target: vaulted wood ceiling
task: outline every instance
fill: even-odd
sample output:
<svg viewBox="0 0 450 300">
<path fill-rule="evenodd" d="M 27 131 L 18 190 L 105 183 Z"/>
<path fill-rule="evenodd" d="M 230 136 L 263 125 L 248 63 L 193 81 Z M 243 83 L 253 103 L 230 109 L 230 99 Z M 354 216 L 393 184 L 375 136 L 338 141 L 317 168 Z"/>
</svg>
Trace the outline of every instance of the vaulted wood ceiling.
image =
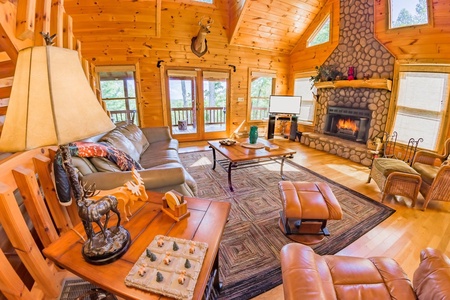
<svg viewBox="0 0 450 300">
<path fill-rule="evenodd" d="M 212 9 L 220 11 L 222 18 L 221 22 L 226 32 L 229 44 L 238 46 L 249 47 L 287 53 L 291 51 L 310 23 L 316 16 L 326 1 L 320 0 L 216 0 L 213 6 L 194 2 L 150 0 L 65 0 L 64 5 L 66 11 L 73 19 L 74 26 L 73 30 L 74 36 L 84 42 L 103 40 L 106 36 L 111 39 L 118 38 L 132 40 L 136 42 L 144 41 L 150 38 L 159 38 L 172 28 L 164 28 L 169 23 L 161 19 L 166 17 L 164 11 L 167 5 L 172 5 L 176 2 L 180 5 L 179 9 L 184 18 L 191 19 L 191 25 L 195 26 L 203 9 L 207 15 Z M 192 13 L 194 5 L 196 13 Z"/>
</svg>

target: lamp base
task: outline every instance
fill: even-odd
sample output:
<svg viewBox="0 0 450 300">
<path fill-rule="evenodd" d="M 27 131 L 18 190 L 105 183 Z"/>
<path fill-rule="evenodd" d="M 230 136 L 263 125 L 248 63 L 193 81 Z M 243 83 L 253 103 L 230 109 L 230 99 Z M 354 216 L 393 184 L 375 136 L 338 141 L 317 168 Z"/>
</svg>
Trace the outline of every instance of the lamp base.
<svg viewBox="0 0 450 300">
<path fill-rule="evenodd" d="M 110 263 L 118 259 L 128 250 L 131 240 L 129 232 L 121 226 L 117 227 L 113 227 L 105 229 L 106 238 L 101 231 L 96 234 L 85 242 L 82 248 L 82 254 L 85 260 L 89 263 L 97 265 L 102 265 Z"/>
</svg>

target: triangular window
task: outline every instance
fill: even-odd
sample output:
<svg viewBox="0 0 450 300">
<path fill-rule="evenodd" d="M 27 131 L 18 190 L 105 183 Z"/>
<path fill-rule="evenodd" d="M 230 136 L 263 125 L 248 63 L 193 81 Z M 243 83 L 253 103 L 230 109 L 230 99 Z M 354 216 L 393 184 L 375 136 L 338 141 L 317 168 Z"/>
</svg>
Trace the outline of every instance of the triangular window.
<svg viewBox="0 0 450 300">
<path fill-rule="evenodd" d="M 329 41 L 330 39 L 330 15 L 328 15 L 324 20 L 317 28 L 308 40 L 307 43 L 307 47 L 309 47 L 325 43 Z"/>
</svg>

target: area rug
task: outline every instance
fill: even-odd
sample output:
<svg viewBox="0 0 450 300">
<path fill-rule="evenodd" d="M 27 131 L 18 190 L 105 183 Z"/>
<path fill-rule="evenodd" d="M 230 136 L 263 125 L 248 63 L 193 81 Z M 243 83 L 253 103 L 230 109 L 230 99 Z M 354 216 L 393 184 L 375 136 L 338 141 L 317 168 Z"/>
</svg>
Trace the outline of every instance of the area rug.
<svg viewBox="0 0 450 300">
<path fill-rule="evenodd" d="M 228 222 L 225 229 L 220 248 L 219 260 L 220 278 L 223 283 L 223 288 L 218 299 L 249 299 L 269 290 L 282 283 L 279 254 L 282 247 L 292 241 L 283 235 L 278 226 L 279 213 L 282 209 L 278 187 L 280 179 L 280 164 L 276 163 L 242 169 L 232 170 L 232 181 L 235 192 L 229 190 L 226 171 L 218 165 L 212 171 L 212 151 L 207 151 L 179 154 L 183 164 L 196 181 L 199 189 L 197 197 L 229 202 L 232 204 Z M 327 182 L 340 203 L 343 211 L 343 219 L 336 221 L 332 220 L 328 222 L 327 226 L 331 234 L 320 243 L 312 247 L 318 254 L 334 254 L 349 245 L 396 211 L 390 208 L 307 169 L 287 159 L 284 168 L 284 174 L 287 180 L 312 182 L 321 181 Z"/>
</svg>

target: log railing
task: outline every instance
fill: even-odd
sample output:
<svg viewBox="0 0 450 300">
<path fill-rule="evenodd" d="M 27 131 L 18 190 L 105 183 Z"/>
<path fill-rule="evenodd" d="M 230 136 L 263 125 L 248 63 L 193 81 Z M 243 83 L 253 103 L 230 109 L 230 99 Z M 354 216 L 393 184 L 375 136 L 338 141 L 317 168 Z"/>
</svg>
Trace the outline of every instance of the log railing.
<svg viewBox="0 0 450 300">
<path fill-rule="evenodd" d="M 205 124 L 207 125 L 226 124 L 226 109 L 222 107 L 206 107 L 204 112 L 205 120 Z M 178 124 L 178 121 L 187 121 L 187 125 L 194 125 L 195 118 L 192 107 L 185 107 L 181 108 L 171 108 L 172 125 L 175 126 Z"/>
<path fill-rule="evenodd" d="M 10 244 L 15 253 L 6 253 L 0 248 L 0 290 L 7 299 L 32 299 L 57 298 L 61 292 L 63 278 L 71 274 L 66 271 L 62 271 L 45 259 L 40 250 L 38 244 L 42 244 L 44 247 L 58 239 L 60 234 L 70 230 L 77 220 L 73 220 L 68 216 L 74 214 L 67 211 L 65 207 L 59 205 L 51 174 L 51 166 L 55 148 L 40 148 L 25 152 L 13 154 L 0 162 L 0 220 L 1 226 L 0 230 L 4 230 L 8 238 L 3 244 Z M 7 257 L 16 254 L 35 282 L 32 289 L 27 288 L 21 275 L 17 274 Z M 31 234 L 29 226 L 30 221 L 37 234 L 38 243 Z M 26 214 L 21 211 L 21 206 L 25 206 Z"/>
<path fill-rule="evenodd" d="M 121 122 L 126 121 L 124 122 L 134 123 L 135 121 L 136 114 L 136 110 L 116 110 L 112 111 L 109 111 L 110 116 L 112 121 L 115 123 Z"/>
</svg>

